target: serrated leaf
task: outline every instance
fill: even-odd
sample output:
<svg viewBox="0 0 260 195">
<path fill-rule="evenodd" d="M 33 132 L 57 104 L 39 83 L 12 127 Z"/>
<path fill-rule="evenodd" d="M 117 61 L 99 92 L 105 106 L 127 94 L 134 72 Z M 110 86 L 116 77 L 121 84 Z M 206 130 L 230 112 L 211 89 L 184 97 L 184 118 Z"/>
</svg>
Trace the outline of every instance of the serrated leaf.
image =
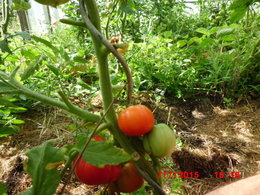
<svg viewBox="0 0 260 195">
<path fill-rule="evenodd" d="M 122 149 L 117 147 L 112 144 L 105 141 L 101 141 L 97 142 L 91 141 L 83 155 L 84 160 L 88 163 L 95 166 L 99 167 L 103 167 L 106 165 L 117 165 L 121 163 L 125 162 L 131 159 L 131 156 Z M 80 151 L 84 147 L 85 141 L 87 139 L 82 139 L 77 146 L 77 147 Z"/>
<path fill-rule="evenodd" d="M 3 137 L 5 137 L 13 134 L 19 131 L 19 127 L 17 126 L 3 126 L 5 127 L 0 127 L 0 138 Z"/>
<path fill-rule="evenodd" d="M 3 183 L 1 181 L 0 183 L 0 195 L 7 195 L 7 190 Z"/>
<path fill-rule="evenodd" d="M 9 47 L 8 44 L 9 43 L 5 40 L 1 40 L 0 43 L 0 48 L 2 51 L 3 52 L 7 52 L 11 54 L 12 52 Z"/>
<path fill-rule="evenodd" d="M 46 142 L 42 145 L 34 148 L 25 154 L 28 156 L 27 169 L 28 173 L 32 176 L 32 181 L 33 187 L 31 188 L 31 192 L 25 192 L 25 194 L 42 195 L 53 195 L 57 188 L 61 179 L 60 176 L 55 168 L 51 169 L 47 169 L 49 168 L 49 164 L 56 163 L 63 161 L 64 159 L 63 155 L 60 152 L 61 149 L 53 147 L 51 143 L 52 142 Z"/>
</svg>

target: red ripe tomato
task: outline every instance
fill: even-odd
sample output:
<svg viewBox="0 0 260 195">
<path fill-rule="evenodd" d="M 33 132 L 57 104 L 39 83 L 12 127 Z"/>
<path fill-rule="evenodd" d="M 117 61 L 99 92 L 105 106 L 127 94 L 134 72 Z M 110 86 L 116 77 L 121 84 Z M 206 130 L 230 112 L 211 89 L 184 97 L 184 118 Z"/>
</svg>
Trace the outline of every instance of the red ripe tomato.
<svg viewBox="0 0 260 195">
<path fill-rule="evenodd" d="M 89 164 L 82 158 L 81 157 L 77 164 L 74 171 L 79 180 L 88 185 L 95 185 L 106 184 L 111 183 L 118 179 L 119 175 L 120 177 L 121 169 L 121 165 L 111 166 L 113 165 L 107 165 L 103 168 L 100 168 Z M 96 141 L 101 141 L 106 140 L 101 136 L 97 135 L 92 138 Z M 77 158 L 78 157 L 76 157 L 73 162 L 74 163 Z"/>
<path fill-rule="evenodd" d="M 120 177 L 110 187 L 110 191 L 115 191 L 115 185 L 119 192 L 128 193 L 129 193 L 133 192 L 137 190 L 143 185 L 144 181 L 143 177 L 140 175 L 135 166 L 133 162 L 128 162 L 123 166 Z"/>
<path fill-rule="evenodd" d="M 102 137 L 103 136 L 97 135 L 92 138 L 92 139 L 96 141 L 104 141 L 106 139 Z"/>
<path fill-rule="evenodd" d="M 108 184 L 113 182 L 119 178 L 121 171 L 121 165 L 111 166 L 113 165 L 107 165 L 103 168 L 96 167 L 87 163 L 82 157 L 79 161 L 75 168 L 75 174 L 79 180 L 88 185 L 93 185 Z"/>
<path fill-rule="evenodd" d="M 118 123 L 120 130 L 124 133 L 129 136 L 137 136 L 145 134 L 151 130 L 153 128 L 154 124 L 154 116 L 151 110 L 146 107 L 147 106 L 141 105 L 135 105 L 127 108 L 127 109 L 120 113 L 118 120 Z"/>
</svg>

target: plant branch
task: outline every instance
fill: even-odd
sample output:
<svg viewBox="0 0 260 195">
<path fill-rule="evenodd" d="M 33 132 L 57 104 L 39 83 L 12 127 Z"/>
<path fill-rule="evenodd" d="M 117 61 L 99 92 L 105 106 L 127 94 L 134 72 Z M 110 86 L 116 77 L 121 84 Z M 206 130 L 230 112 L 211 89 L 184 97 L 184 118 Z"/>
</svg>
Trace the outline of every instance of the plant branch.
<svg viewBox="0 0 260 195">
<path fill-rule="evenodd" d="M 105 39 L 95 26 L 94 26 L 89 18 L 85 8 L 83 0 L 80 0 L 80 9 L 82 17 L 86 25 L 92 36 L 96 38 L 98 40 L 108 49 L 112 52 L 119 61 L 121 64 L 126 74 L 128 82 L 128 103 L 131 103 L 132 98 L 133 84 L 131 73 L 129 68 L 125 60 L 124 59 L 113 46 L 109 41 Z"/>
<path fill-rule="evenodd" d="M 72 106 L 73 107 L 68 107 L 66 104 L 55 99 L 39 93 L 33 91 L 25 87 L 13 78 L 11 78 L 6 74 L 2 72 L 0 72 L 0 77 L 3 82 L 4 82 L 14 90 L 13 92 L 17 92 L 17 93 L 26 95 L 28 97 L 42 102 L 43 103 L 57 107 L 67 111 L 76 115 L 80 117 L 86 121 L 93 122 L 100 120 L 100 116 L 89 112 L 76 106 L 71 104 Z M 0 92 L 3 93 L 5 92 Z"/>
<path fill-rule="evenodd" d="M 120 0 L 117 0 L 114 4 L 114 5 L 111 12 L 108 17 L 105 29 L 106 37 L 108 40 L 109 38 L 109 37 L 108 33 L 109 29 L 108 30 L 109 26 L 111 15 L 114 11 L 119 1 Z"/>
<path fill-rule="evenodd" d="M 81 27 L 85 27 L 86 29 L 86 24 L 84 22 L 80 22 L 67 19 L 60 19 L 59 21 L 62 23 L 75 26 Z"/>
<path fill-rule="evenodd" d="M 148 183 L 156 189 L 159 194 L 163 195 L 167 195 L 164 191 L 160 186 L 160 185 L 157 184 L 154 180 L 149 177 L 149 175 L 148 175 L 142 170 L 137 166 L 136 167 L 138 171 L 144 178 Z"/>
<path fill-rule="evenodd" d="M 1 31 L 3 39 L 6 39 L 7 30 L 10 18 L 10 14 L 9 9 L 10 11 L 9 4 L 9 0 L 2 0 L 2 5 L 3 19 L 2 30 L 1 28 L 2 32 Z"/>
<path fill-rule="evenodd" d="M 92 138 L 93 138 L 97 131 L 100 125 L 104 124 L 102 123 L 105 119 L 105 118 L 109 111 L 112 107 L 114 103 L 115 98 L 111 103 L 107 109 L 104 114 L 98 122 L 94 130 L 93 130 L 88 138 L 88 139 L 83 148 L 79 154 L 76 158 L 75 163 L 73 165 L 71 170 L 70 171 L 70 175 L 65 182 L 62 188 L 60 193 L 58 194 L 61 195 L 62 195 L 68 182 L 71 177 L 71 176 L 75 169 L 80 159 L 87 148 L 87 147 L 89 144 Z M 117 95 L 116 98 L 120 95 L 121 91 L 126 87 L 124 86 Z M 64 176 L 64 171 L 63 174 Z M 67 163 L 66 164 L 67 166 Z"/>
</svg>

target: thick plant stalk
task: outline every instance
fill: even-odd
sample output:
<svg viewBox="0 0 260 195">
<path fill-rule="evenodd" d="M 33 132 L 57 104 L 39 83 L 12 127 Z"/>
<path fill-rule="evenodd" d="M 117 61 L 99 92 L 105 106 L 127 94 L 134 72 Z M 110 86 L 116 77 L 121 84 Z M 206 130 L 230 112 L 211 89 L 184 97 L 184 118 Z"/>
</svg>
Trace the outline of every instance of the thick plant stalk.
<svg viewBox="0 0 260 195">
<path fill-rule="evenodd" d="M 113 99 L 109 74 L 108 63 L 107 57 L 108 53 L 106 49 L 103 45 L 101 40 L 105 40 L 100 33 L 100 21 L 96 20 L 99 18 L 95 0 L 80 0 L 80 8 L 81 14 L 85 23 L 91 34 L 95 49 L 98 62 L 98 69 L 97 67 L 99 73 L 100 83 L 101 92 L 103 99 L 104 110 L 107 110 Z M 141 156 L 134 150 L 126 136 L 118 129 L 117 122 L 117 118 L 115 112 L 112 107 L 107 114 L 106 119 L 111 125 L 111 132 L 119 143 L 124 149 L 128 154 L 136 155 L 138 160 L 136 162 L 137 166 L 141 168 L 148 173 L 147 180 L 153 180 L 158 185 L 154 185 L 155 190 L 156 194 L 165 194 L 160 187 L 160 183 L 158 180 L 156 172 L 150 164 L 143 156 Z M 87 17 L 90 16 L 94 20 L 92 21 Z M 157 189 L 159 185 L 160 190 Z M 86 13 L 86 8 L 87 10 L 88 13 Z M 153 182 L 150 183 L 153 185 Z M 143 176 L 146 177 L 146 175 Z"/>
<path fill-rule="evenodd" d="M 2 7 L 3 21 L 2 25 L 1 34 L 3 39 L 6 39 L 6 37 L 8 26 L 10 19 L 10 15 L 9 0 L 2 0 Z"/>
<path fill-rule="evenodd" d="M 130 104 L 132 99 L 133 83 L 131 73 L 129 68 L 125 60 L 124 59 L 113 46 L 110 42 L 105 39 L 100 32 L 100 21 L 98 12 L 96 4 L 96 2 L 91 0 L 80 0 L 80 9 L 82 17 L 86 25 L 86 26 L 90 32 L 92 37 L 96 52 L 98 61 L 99 60 L 101 60 L 101 56 L 98 56 L 102 54 L 104 58 L 107 58 L 108 53 L 110 50 L 113 55 L 118 59 L 122 66 L 126 74 L 128 83 L 128 104 Z M 91 21 L 91 19 L 89 19 L 89 16 L 93 17 L 95 21 Z M 97 49 L 101 51 L 102 49 L 102 53 L 98 52 L 97 53 Z M 87 7 L 85 10 L 84 1 L 86 6 L 87 4 Z M 87 12 L 86 14 L 86 9 L 87 9 L 88 14 Z M 105 47 L 102 46 L 104 45 Z"/>
</svg>

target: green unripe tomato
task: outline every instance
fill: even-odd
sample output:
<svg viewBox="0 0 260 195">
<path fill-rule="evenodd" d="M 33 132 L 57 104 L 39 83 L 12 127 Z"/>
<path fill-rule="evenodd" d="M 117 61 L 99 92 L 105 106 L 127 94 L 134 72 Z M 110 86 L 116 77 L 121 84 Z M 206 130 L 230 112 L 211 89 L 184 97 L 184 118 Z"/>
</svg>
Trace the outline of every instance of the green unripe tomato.
<svg viewBox="0 0 260 195">
<path fill-rule="evenodd" d="M 155 156 L 161 158 L 173 154 L 171 153 L 175 150 L 176 144 L 176 138 L 175 134 L 170 128 L 170 127 L 165 124 L 156 124 L 158 125 L 154 125 L 153 129 L 147 134 L 144 136 L 143 143 L 146 152 L 151 153 Z"/>
</svg>

